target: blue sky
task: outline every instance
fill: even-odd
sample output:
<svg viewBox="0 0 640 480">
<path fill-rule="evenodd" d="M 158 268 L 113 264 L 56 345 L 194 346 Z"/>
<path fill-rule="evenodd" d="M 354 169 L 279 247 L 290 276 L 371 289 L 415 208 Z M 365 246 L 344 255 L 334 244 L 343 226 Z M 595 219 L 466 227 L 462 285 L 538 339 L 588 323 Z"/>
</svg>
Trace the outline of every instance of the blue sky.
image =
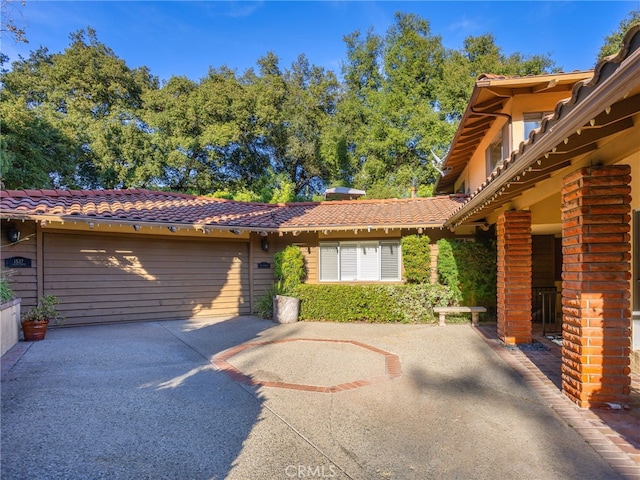
<svg viewBox="0 0 640 480">
<path fill-rule="evenodd" d="M 70 32 L 90 26 L 97 31 L 98 39 L 114 50 L 131 67 L 148 66 L 153 74 L 166 81 L 173 75 L 184 75 L 194 80 L 204 77 L 210 67 L 228 66 L 242 73 L 270 50 L 281 59 L 281 67 L 287 67 L 303 52 L 311 63 L 339 73 L 341 64 L 346 59 L 343 36 L 357 30 L 365 32 L 369 27 L 382 36 L 393 22 L 394 11 L 414 13 L 430 21 L 432 33 L 440 35 L 446 47 L 459 48 L 466 36 L 492 33 L 505 53 L 548 54 L 566 71 L 589 69 L 593 67 L 595 57 L 606 35 L 610 34 L 630 11 L 640 8 L 640 1 L 520 1 L 516 2 L 452 1 L 371 2 L 365 1 L 196 1 L 140 1 L 54 1 L 26 0 L 26 7 L 14 6 L 13 15 L 19 24 L 25 24 L 30 44 L 17 44 L 10 39 L 2 38 L 2 51 L 13 60 L 20 54 L 25 56 L 42 44 L 52 52 L 61 52 L 68 46 Z"/>
</svg>

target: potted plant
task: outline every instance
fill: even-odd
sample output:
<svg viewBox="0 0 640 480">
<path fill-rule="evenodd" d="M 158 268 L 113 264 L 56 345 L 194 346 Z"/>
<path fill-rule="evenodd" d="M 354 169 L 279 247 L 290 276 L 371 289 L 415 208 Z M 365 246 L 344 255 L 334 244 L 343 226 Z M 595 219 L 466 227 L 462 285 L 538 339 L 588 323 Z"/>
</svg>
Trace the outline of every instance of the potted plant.
<svg viewBox="0 0 640 480">
<path fill-rule="evenodd" d="M 283 250 L 274 255 L 274 259 L 275 275 L 278 280 L 275 290 L 276 294 L 273 299 L 273 320 L 279 323 L 293 323 L 298 320 L 300 299 L 293 297 L 295 287 L 301 283 L 306 274 L 304 264 L 304 257 L 299 248 L 293 245 L 289 245 Z"/>
<path fill-rule="evenodd" d="M 62 324 L 64 317 L 58 312 L 56 307 L 60 301 L 54 295 L 43 295 L 36 306 L 24 312 L 21 317 L 21 323 L 25 341 L 36 341 L 44 339 L 46 334 L 47 328 L 50 322 L 57 325 Z"/>
</svg>

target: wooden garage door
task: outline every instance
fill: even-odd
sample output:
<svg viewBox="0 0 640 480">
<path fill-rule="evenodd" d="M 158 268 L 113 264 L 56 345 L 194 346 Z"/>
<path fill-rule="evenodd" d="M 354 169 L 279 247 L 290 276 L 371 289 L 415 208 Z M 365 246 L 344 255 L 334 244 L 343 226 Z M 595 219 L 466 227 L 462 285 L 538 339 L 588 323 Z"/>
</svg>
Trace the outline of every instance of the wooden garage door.
<svg viewBox="0 0 640 480">
<path fill-rule="evenodd" d="M 181 319 L 206 316 L 249 314 L 248 243 L 217 240 L 168 239 L 140 236 L 79 235 L 46 232 L 44 236 L 44 292 L 59 297 L 61 311 L 67 318 L 64 324 L 86 324 L 169 319 Z"/>
</svg>

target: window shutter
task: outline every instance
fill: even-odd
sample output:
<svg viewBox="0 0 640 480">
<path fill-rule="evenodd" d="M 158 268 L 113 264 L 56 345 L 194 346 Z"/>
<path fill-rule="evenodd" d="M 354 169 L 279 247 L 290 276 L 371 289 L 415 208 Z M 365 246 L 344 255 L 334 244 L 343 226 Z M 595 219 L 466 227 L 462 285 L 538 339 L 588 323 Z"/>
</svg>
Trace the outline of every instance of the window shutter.
<svg viewBox="0 0 640 480">
<path fill-rule="evenodd" d="M 344 281 L 347 280 L 358 280 L 357 255 L 358 249 L 357 244 L 340 243 L 340 280 Z"/>
<path fill-rule="evenodd" d="M 378 242 L 369 242 L 367 243 L 361 243 L 359 251 L 359 272 L 358 279 L 366 281 L 379 280 L 378 265 L 379 260 L 378 255 Z"/>
<path fill-rule="evenodd" d="M 391 242 L 387 243 L 381 243 L 380 247 L 381 251 L 381 280 L 400 280 L 400 256 L 399 252 L 400 248 L 399 244 L 395 242 Z"/>
<path fill-rule="evenodd" d="M 320 244 L 320 281 L 339 281 L 338 268 L 338 253 L 339 249 L 337 243 L 332 243 Z"/>
</svg>

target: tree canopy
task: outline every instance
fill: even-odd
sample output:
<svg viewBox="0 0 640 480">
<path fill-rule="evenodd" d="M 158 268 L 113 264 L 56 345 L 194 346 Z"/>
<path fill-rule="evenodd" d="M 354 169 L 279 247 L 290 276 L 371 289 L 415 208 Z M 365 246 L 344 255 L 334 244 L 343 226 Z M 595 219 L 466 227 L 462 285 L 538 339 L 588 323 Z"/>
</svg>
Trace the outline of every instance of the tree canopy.
<svg viewBox="0 0 640 480">
<path fill-rule="evenodd" d="M 604 42 L 598 54 L 596 61 L 602 60 L 604 58 L 618 53 L 622 46 L 622 42 L 625 34 L 632 26 L 640 23 L 640 9 L 635 9 L 630 12 L 620 23 L 617 30 L 614 31 L 609 35 L 605 37 Z"/>
<path fill-rule="evenodd" d="M 491 34 L 467 37 L 459 49 L 446 49 L 440 36 L 432 33 L 429 21 L 416 15 L 398 12 L 386 33 L 355 31 L 344 36 L 346 55 L 339 78 L 334 72 L 312 65 L 303 53 L 290 65 L 284 66 L 272 51 L 257 60 L 255 67 L 240 73 L 226 66 L 212 67 L 204 78 L 197 80 L 176 76 L 161 84 L 146 67 L 132 69 L 88 28 L 71 34 L 68 48 L 55 54 L 42 47 L 31 52 L 28 58 L 20 58 L 1 73 L 0 108 L 2 127 L 0 134 L 0 178 L 3 188 L 151 188 L 253 201 L 276 202 L 315 198 L 330 186 L 350 186 L 366 190 L 368 197 L 406 197 L 412 188 L 427 196 L 436 178 L 434 155 L 442 156 L 448 148 L 479 73 L 522 75 L 550 72 L 558 68 L 546 54 L 529 56 L 519 52 L 504 53 Z"/>
</svg>

